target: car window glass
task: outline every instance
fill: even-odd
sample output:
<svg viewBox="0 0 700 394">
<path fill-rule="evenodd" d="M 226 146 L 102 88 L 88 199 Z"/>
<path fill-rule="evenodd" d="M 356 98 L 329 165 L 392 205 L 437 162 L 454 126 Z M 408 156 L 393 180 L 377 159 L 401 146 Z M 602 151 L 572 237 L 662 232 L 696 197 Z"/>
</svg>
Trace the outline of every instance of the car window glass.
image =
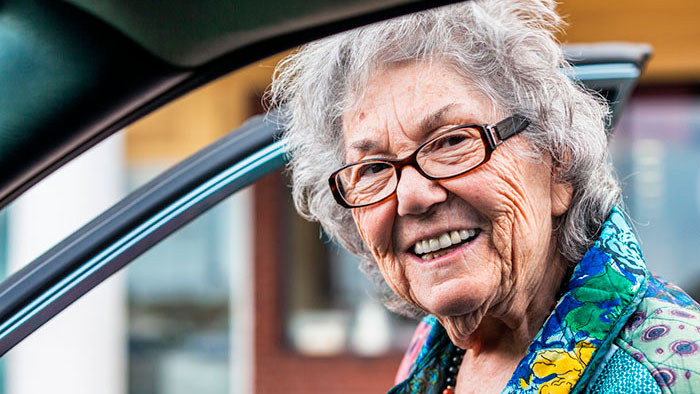
<svg viewBox="0 0 700 394">
<path fill-rule="evenodd" d="M 359 369 L 370 378 L 366 384 L 372 393 L 390 385 L 392 374 L 417 322 L 390 315 L 371 295 L 371 290 L 357 268 L 357 260 L 339 247 L 319 237 L 318 228 L 304 222 L 293 209 L 287 179 L 277 170 L 252 186 L 232 196 L 197 218 L 136 259 L 125 269 L 105 281 L 8 352 L 3 372 L 8 393 L 56 392 L 174 394 L 200 392 L 213 393 L 246 392 L 261 377 L 279 368 L 279 381 L 302 392 L 326 378 L 325 386 L 342 385 L 344 373 L 350 376 Z M 319 376 L 315 381 L 297 381 L 294 377 L 298 368 Z M 323 374 L 328 365 L 340 366 L 334 375 Z M 355 369 L 344 368 L 349 363 L 357 364 Z M 39 374 L 47 379 L 31 379 Z M 269 193 L 276 186 L 277 194 Z"/>
<path fill-rule="evenodd" d="M 374 287 L 359 269 L 359 258 L 330 240 L 318 223 L 310 223 L 296 213 L 288 187 L 289 181 L 279 171 L 269 175 L 256 185 L 256 211 L 276 213 L 258 218 L 257 225 L 262 226 L 265 238 L 259 241 L 274 249 L 266 253 L 267 259 L 259 264 L 269 264 L 266 269 L 255 269 L 266 280 L 275 281 L 275 276 L 284 273 L 279 281 L 280 293 L 283 301 L 280 305 L 284 312 L 283 329 L 284 344 L 287 349 L 304 357 L 388 357 L 387 362 L 397 363 L 393 359 L 402 354 L 414 331 L 416 324 L 414 320 L 403 318 L 388 311 L 376 296 Z"/>
<path fill-rule="evenodd" d="M 251 333 L 249 328 L 250 266 L 249 238 L 244 230 L 250 226 L 249 190 L 237 194 L 196 219 L 139 257 L 125 269 L 108 279 L 12 349 L 6 356 L 5 380 L 8 392 L 21 393 L 51 392 L 120 393 L 223 393 L 246 391 L 241 387 L 230 390 L 232 384 L 244 384 L 249 380 L 236 375 L 245 371 L 251 358 Z"/>
</svg>

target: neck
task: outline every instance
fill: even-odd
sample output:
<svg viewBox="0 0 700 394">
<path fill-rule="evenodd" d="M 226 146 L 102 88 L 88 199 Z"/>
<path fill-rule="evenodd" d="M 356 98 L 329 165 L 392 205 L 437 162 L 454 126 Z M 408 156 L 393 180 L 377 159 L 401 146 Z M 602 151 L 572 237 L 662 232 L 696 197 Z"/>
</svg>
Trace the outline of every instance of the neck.
<svg viewBox="0 0 700 394">
<path fill-rule="evenodd" d="M 529 345 L 553 309 L 560 296 L 560 291 L 567 272 L 565 260 L 558 254 L 556 258 L 551 260 L 551 268 L 534 283 L 510 294 L 514 294 L 495 304 L 484 307 L 483 311 L 463 316 L 445 317 L 440 320 L 454 344 L 468 351 L 476 356 L 482 353 L 498 352 L 512 353 L 520 356 L 524 355 Z"/>
<path fill-rule="evenodd" d="M 528 347 L 559 299 L 563 280 L 567 274 L 566 266 L 558 261 L 540 278 L 540 282 L 528 291 L 517 293 L 528 295 L 530 297 L 514 297 L 509 300 L 507 308 L 501 308 L 505 312 L 499 313 L 499 308 L 494 308 L 487 313 L 463 343 L 455 343 L 466 351 L 458 369 L 457 383 L 450 393 L 460 394 L 500 392 L 510 379 L 513 372 L 526 352 Z"/>
</svg>

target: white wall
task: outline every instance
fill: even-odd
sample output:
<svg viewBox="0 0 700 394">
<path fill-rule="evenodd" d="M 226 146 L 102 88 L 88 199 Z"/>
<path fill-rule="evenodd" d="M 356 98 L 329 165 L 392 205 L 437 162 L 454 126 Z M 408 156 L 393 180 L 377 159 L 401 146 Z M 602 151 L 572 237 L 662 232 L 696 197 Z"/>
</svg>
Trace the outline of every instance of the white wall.
<svg viewBox="0 0 700 394">
<path fill-rule="evenodd" d="M 231 197 L 226 203 L 229 208 L 227 231 L 225 235 L 226 239 L 225 261 L 229 262 L 230 304 L 230 342 L 231 346 L 229 356 L 230 363 L 229 390 L 231 394 L 253 394 L 254 336 L 254 326 L 253 259 L 253 239 L 252 234 L 254 226 L 252 214 L 253 208 L 253 194 L 252 189 L 248 188 Z"/>
<path fill-rule="evenodd" d="M 67 394 L 122 394 L 126 388 L 126 315 L 124 278 L 117 274 L 66 309 L 9 352 L 6 356 L 6 393 L 11 394 L 34 394 L 38 393 Z M 8 218 L 8 270 L 14 272 L 120 199 L 123 193 L 125 168 L 123 150 L 123 133 L 118 133 L 65 166 L 33 188 L 10 206 Z"/>
</svg>

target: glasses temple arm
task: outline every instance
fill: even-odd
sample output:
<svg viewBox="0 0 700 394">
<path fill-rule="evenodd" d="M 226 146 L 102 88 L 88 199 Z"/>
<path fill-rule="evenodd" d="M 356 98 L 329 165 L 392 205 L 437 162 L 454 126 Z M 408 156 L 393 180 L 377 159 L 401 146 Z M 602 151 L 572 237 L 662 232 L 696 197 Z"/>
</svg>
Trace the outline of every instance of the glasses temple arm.
<svg viewBox="0 0 700 394">
<path fill-rule="evenodd" d="M 501 121 L 496 124 L 493 128 L 499 139 L 499 141 L 504 141 L 512 136 L 517 134 L 525 129 L 529 125 L 529 121 L 523 116 L 516 114 Z"/>
</svg>

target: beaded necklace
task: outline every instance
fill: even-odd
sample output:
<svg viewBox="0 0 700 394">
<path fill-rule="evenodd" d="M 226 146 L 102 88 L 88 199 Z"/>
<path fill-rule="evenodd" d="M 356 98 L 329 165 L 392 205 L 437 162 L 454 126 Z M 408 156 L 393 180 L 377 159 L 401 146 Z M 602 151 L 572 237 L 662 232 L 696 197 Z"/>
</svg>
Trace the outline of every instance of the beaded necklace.
<svg viewBox="0 0 700 394">
<path fill-rule="evenodd" d="M 457 375 L 459 371 L 465 350 L 458 347 L 453 344 L 450 344 L 451 350 L 450 348 L 449 365 L 447 371 L 445 382 L 446 387 L 441 394 L 454 394 L 454 391 L 456 384 Z"/>
</svg>

